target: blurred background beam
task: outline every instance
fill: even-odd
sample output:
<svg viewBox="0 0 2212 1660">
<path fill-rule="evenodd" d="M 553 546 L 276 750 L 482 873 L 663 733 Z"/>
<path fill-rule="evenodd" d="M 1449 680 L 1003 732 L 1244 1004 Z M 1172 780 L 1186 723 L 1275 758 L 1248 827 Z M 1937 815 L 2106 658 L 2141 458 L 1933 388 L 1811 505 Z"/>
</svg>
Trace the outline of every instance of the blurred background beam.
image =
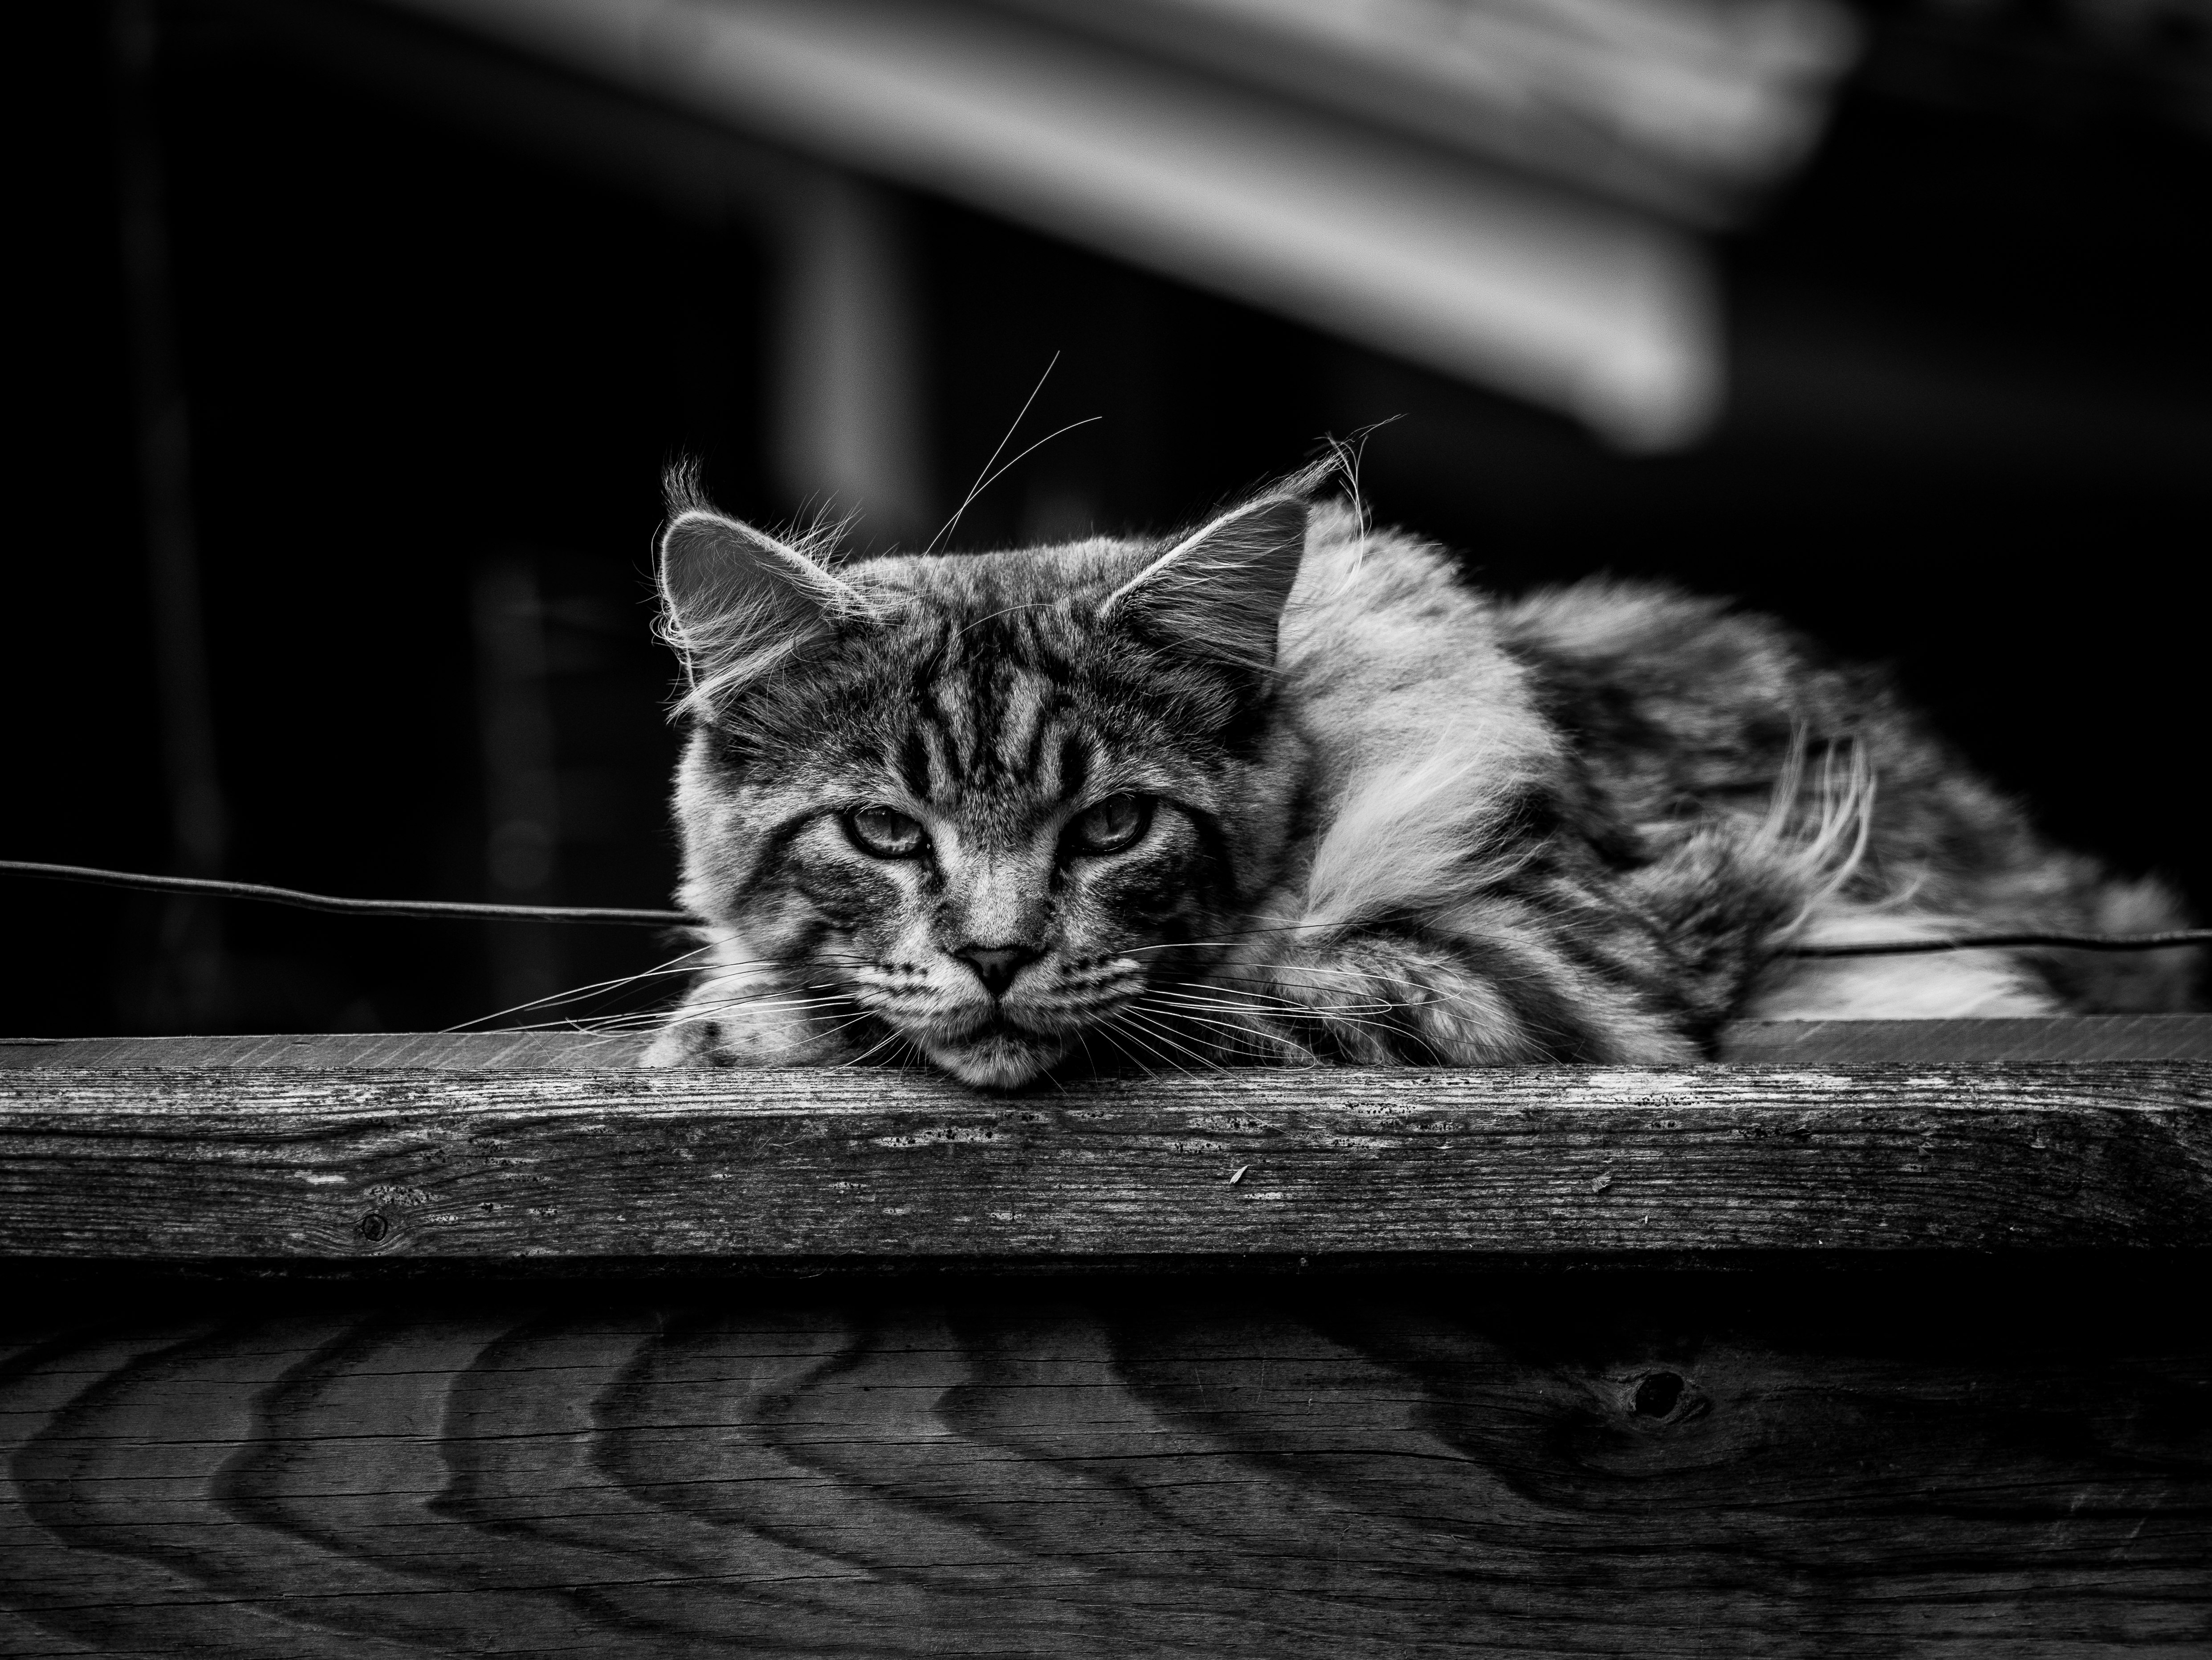
<svg viewBox="0 0 2212 1660">
<path fill-rule="evenodd" d="M 1733 225 L 1806 158 L 1826 124 L 1831 88 L 1859 56 L 1862 29 L 1850 11 L 1825 0 L 1001 0 L 1077 30 L 1128 42 L 1315 105 L 1703 226 Z"/>
<path fill-rule="evenodd" d="M 831 0 L 399 0 L 396 3 L 832 163 L 930 191 L 1573 416 L 1624 448 L 1650 450 L 1684 446 L 1708 428 L 1723 397 L 1723 369 L 1714 277 L 1698 238 L 1656 216 L 1516 175 L 1418 139 L 1037 21 L 978 6 Z"/>
<path fill-rule="evenodd" d="M 774 459 L 785 493 L 830 519 L 854 516 L 854 538 L 858 544 L 926 542 L 932 531 L 920 305 L 904 216 L 894 197 L 854 174 L 826 168 L 803 170 L 787 192 L 772 222 L 778 269 L 771 322 Z"/>
</svg>

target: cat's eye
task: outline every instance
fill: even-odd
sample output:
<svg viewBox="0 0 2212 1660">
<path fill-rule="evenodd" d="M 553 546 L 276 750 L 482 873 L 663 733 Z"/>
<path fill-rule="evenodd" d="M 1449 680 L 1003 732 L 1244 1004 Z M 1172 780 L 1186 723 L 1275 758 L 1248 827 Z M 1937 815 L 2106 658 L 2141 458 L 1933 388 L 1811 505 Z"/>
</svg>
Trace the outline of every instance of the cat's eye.
<svg viewBox="0 0 2212 1660">
<path fill-rule="evenodd" d="M 857 847 L 873 856 L 888 859 L 911 857 L 923 850 L 927 840 L 922 825 L 908 815 L 884 806 L 869 806 L 853 810 L 845 816 L 844 823 L 848 836 Z"/>
<path fill-rule="evenodd" d="M 1086 809 L 1069 823 L 1064 841 L 1073 851 L 1088 854 L 1112 854 L 1129 847 L 1140 838 L 1150 822 L 1152 806 L 1149 798 L 1123 793 L 1106 798 Z"/>
</svg>

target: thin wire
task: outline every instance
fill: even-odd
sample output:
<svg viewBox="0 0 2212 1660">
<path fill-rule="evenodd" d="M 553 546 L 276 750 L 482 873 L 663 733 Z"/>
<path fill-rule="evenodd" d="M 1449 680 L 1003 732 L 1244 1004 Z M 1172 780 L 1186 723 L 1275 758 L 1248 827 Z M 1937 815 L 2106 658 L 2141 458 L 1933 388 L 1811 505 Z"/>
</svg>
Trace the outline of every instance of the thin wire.
<svg viewBox="0 0 2212 1660">
<path fill-rule="evenodd" d="M 698 919 L 681 911 L 623 908 L 538 906 L 478 903 L 365 899 L 330 896 L 264 885 L 113 871 L 68 865 L 0 860 L 0 872 L 144 890 L 204 893 L 339 913 L 500 921 L 541 921 L 665 927 L 696 924 Z M 1788 947 L 1781 955 L 1809 958 L 1915 954 L 1977 949 L 2046 948 L 2111 951 L 2148 950 L 2212 945 L 2212 927 L 2134 934 L 2023 932 L 1924 939 L 1856 942 Z"/>
<path fill-rule="evenodd" d="M 596 923 L 664 927 L 695 923 L 696 919 L 679 911 L 622 908 L 539 906 L 477 903 L 364 899 L 324 895 L 264 885 L 121 872 L 68 865 L 0 860 L 0 871 L 45 878 L 151 891 L 191 892 L 266 902 L 322 911 L 427 918 Z"/>
</svg>

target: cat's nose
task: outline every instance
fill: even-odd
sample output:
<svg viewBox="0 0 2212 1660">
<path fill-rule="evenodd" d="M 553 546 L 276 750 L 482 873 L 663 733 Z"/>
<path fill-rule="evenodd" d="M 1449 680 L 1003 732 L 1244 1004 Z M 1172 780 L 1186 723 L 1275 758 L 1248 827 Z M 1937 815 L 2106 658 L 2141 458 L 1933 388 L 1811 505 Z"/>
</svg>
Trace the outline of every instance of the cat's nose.
<svg viewBox="0 0 2212 1660">
<path fill-rule="evenodd" d="M 1040 952 L 1024 946 L 970 946 L 954 953 L 972 968 L 989 994 L 995 998 L 1003 995 L 1021 968 L 1036 958 Z"/>
</svg>

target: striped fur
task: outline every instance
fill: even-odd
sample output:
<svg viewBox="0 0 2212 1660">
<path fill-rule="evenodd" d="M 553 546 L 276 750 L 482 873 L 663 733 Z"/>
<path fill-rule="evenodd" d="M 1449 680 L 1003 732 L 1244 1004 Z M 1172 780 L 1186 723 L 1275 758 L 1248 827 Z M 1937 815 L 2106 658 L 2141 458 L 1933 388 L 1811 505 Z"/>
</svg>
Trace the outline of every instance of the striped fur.
<svg viewBox="0 0 2212 1660">
<path fill-rule="evenodd" d="M 1084 1067 L 1322 1061 L 1463 1064 L 1556 1059 L 1658 1063 L 1705 1055 L 1721 1021 L 1746 1015 L 1911 1017 L 2189 1006 L 2188 953 L 2122 962 L 2047 952 L 1792 962 L 1786 944 L 2002 927 L 2161 927 L 2185 921 L 2169 894 L 2040 842 L 2019 810 L 1970 773 L 1869 671 L 1828 664 L 1773 622 L 1656 586 L 1595 581 L 1502 603 L 1460 585 L 1441 552 L 1366 523 L 1309 472 L 1182 536 L 981 554 L 890 556 L 843 566 L 720 517 L 678 476 L 662 557 L 667 635 L 687 654 L 691 733 L 676 788 L 687 907 L 702 917 L 705 967 L 648 1053 L 650 1065 L 927 1061 L 975 1085 L 1006 1088 Z M 1144 826 L 1129 846 L 1091 851 L 1089 809 Z M 912 823 L 912 852 L 871 851 L 866 824 Z"/>
</svg>

